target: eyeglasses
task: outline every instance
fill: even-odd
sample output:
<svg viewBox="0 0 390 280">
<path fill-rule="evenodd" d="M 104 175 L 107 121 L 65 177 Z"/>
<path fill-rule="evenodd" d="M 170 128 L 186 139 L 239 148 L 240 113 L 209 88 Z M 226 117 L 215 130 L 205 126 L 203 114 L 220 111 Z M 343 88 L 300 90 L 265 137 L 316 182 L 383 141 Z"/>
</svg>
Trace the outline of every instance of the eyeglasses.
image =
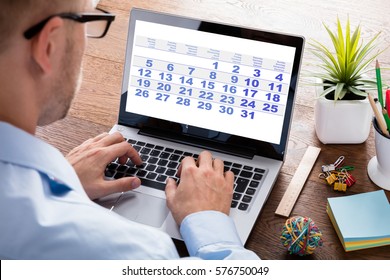
<svg viewBox="0 0 390 280">
<path fill-rule="evenodd" d="M 112 22 L 116 16 L 104 10 L 98 8 L 96 9 L 103 13 L 79 13 L 81 14 L 73 13 L 61 13 L 50 16 L 44 20 L 33 26 L 24 32 L 24 36 L 27 40 L 31 39 L 41 31 L 49 20 L 55 17 L 59 17 L 76 21 L 80 23 L 86 23 L 86 36 L 93 38 L 101 38 L 105 36 Z"/>
</svg>

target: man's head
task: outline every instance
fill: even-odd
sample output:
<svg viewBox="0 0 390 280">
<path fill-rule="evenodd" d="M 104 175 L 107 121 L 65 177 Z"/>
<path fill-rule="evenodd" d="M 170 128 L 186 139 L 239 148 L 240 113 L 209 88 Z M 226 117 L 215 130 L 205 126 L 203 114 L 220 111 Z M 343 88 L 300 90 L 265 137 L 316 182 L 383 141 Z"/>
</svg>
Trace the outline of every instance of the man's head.
<svg viewBox="0 0 390 280">
<path fill-rule="evenodd" d="M 65 117 L 74 95 L 78 88 L 80 79 L 82 57 L 85 47 L 85 25 L 75 21 L 56 16 L 49 19 L 43 26 L 39 32 L 29 39 L 25 38 L 24 32 L 36 24 L 53 15 L 64 13 L 80 13 L 93 11 L 92 1 L 88 0 L 1 0 L 0 5 L 0 33 L 2 37 L 0 44 L 0 81 L 4 87 L 0 89 L 0 112 L 0 120 L 8 121 L 26 130 L 32 132 L 32 122 L 39 125 L 45 125 Z"/>
</svg>

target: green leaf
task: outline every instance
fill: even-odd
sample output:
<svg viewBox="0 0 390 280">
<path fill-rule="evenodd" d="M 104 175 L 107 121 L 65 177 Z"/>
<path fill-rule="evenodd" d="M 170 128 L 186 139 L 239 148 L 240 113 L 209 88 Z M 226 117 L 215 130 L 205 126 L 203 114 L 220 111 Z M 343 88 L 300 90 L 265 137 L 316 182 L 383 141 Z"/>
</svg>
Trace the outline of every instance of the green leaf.
<svg viewBox="0 0 390 280">
<path fill-rule="evenodd" d="M 335 100 L 342 99 L 348 94 L 352 94 L 366 96 L 364 90 L 374 88 L 375 84 L 375 80 L 371 80 L 367 78 L 362 78 L 362 75 L 372 70 L 367 68 L 384 50 L 380 51 L 376 51 L 377 47 L 377 40 L 381 32 L 378 33 L 365 44 L 361 39 L 361 26 L 359 25 L 352 31 L 349 16 L 344 29 L 339 18 L 337 18 L 336 30 L 333 32 L 328 26 L 322 23 L 333 45 L 334 51 L 332 51 L 322 43 L 314 40 L 308 44 L 313 48 L 309 50 L 320 60 L 320 64 L 317 66 L 318 72 L 312 74 L 312 76 L 325 80 L 328 87 L 323 91 L 321 95 L 325 95 L 334 91 Z M 334 83 L 331 87 L 328 85 Z"/>
</svg>

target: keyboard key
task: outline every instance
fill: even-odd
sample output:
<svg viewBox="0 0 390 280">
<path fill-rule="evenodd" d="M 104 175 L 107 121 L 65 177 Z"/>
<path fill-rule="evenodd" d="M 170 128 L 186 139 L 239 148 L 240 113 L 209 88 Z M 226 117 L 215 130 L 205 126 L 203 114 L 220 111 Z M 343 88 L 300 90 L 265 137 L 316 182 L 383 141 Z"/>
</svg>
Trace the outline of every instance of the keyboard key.
<svg viewBox="0 0 390 280">
<path fill-rule="evenodd" d="M 231 208 L 236 208 L 238 204 L 238 202 L 236 201 L 232 201 L 231 204 Z"/>
<path fill-rule="evenodd" d="M 138 145 L 133 145 L 133 147 L 138 153 L 142 148 L 142 147 Z"/>
<path fill-rule="evenodd" d="M 154 157 L 158 157 L 159 156 L 161 152 L 158 150 L 152 150 L 149 155 Z"/>
<path fill-rule="evenodd" d="M 180 163 L 172 161 L 168 163 L 167 167 L 173 169 L 177 168 L 179 164 Z"/>
<path fill-rule="evenodd" d="M 156 189 L 158 189 L 164 191 L 165 189 L 165 183 L 162 183 L 151 180 L 146 179 L 142 178 L 141 177 L 141 181 L 142 185 Z"/>
<path fill-rule="evenodd" d="M 168 160 L 162 159 L 160 159 L 157 164 L 157 165 L 162 166 L 166 166 L 168 164 Z"/>
<path fill-rule="evenodd" d="M 244 169 L 248 171 L 252 171 L 253 169 L 253 167 L 245 165 L 243 168 Z"/>
<path fill-rule="evenodd" d="M 235 174 L 233 175 L 239 175 L 240 171 L 240 170 L 236 168 L 233 168 L 229 171 L 231 171 Z"/>
<path fill-rule="evenodd" d="M 164 175 L 162 175 L 161 174 L 157 176 L 156 180 L 159 182 L 165 183 L 168 177 Z"/>
<path fill-rule="evenodd" d="M 238 208 L 239 210 L 246 211 L 248 209 L 249 205 L 249 204 L 244 203 L 240 203 L 239 207 Z"/>
<path fill-rule="evenodd" d="M 157 163 L 159 159 L 156 157 L 151 157 L 148 159 L 148 163 L 152 164 L 156 164 Z"/>
<path fill-rule="evenodd" d="M 165 175 L 172 177 L 170 176 L 175 176 L 176 174 L 176 170 L 172 169 L 168 169 L 165 174 L 167 174 Z"/>
<path fill-rule="evenodd" d="M 251 178 L 253 174 L 253 173 L 248 171 L 242 170 L 239 175 L 240 176 L 246 178 Z"/>
<path fill-rule="evenodd" d="M 238 193 L 235 192 L 233 195 L 233 200 L 240 200 L 242 196 L 242 194 Z"/>
<path fill-rule="evenodd" d="M 159 166 L 158 166 L 155 171 L 156 173 L 163 174 L 166 172 L 167 168 Z"/>
<path fill-rule="evenodd" d="M 136 175 L 136 176 L 141 178 L 146 176 L 147 175 L 147 171 L 143 170 L 138 170 L 137 174 Z"/>
<path fill-rule="evenodd" d="M 148 167 L 144 168 L 148 171 L 153 171 L 158 167 L 156 165 L 150 164 L 146 166 Z"/>
<path fill-rule="evenodd" d="M 262 179 L 263 175 L 258 173 L 255 173 L 254 177 L 253 178 L 254 180 L 258 180 L 258 181 Z"/>
<path fill-rule="evenodd" d="M 237 178 L 236 184 L 237 184 L 236 188 L 235 189 L 236 192 L 240 193 L 244 193 L 249 183 L 249 180 L 244 178 Z"/>
<path fill-rule="evenodd" d="M 146 148 L 142 148 L 140 151 L 140 154 L 143 154 L 148 155 L 151 151 L 151 149 L 144 147 Z"/>
<path fill-rule="evenodd" d="M 168 159 L 170 157 L 170 153 L 164 152 L 163 152 L 160 154 L 160 158 L 163 159 Z"/>
<path fill-rule="evenodd" d="M 115 171 L 107 169 L 105 171 L 105 176 L 109 178 L 112 178 L 114 176 L 115 172 Z"/>
<path fill-rule="evenodd" d="M 249 185 L 249 186 L 253 188 L 257 188 L 259 186 L 259 182 L 257 181 L 251 181 Z"/>
<path fill-rule="evenodd" d="M 255 171 L 257 173 L 261 173 L 261 174 L 265 173 L 265 170 L 260 168 L 255 168 L 254 172 Z"/>
<path fill-rule="evenodd" d="M 124 177 L 124 173 L 120 172 L 117 172 L 114 176 L 115 179 L 119 179 Z"/>
<path fill-rule="evenodd" d="M 169 160 L 174 161 L 178 161 L 180 158 L 180 156 L 175 154 L 172 154 L 169 158 Z"/>
<path fill-rule="evenodd" d="M 244 195 L 243 199 L 242 197 L 242 202 L 246 203 L 250 203 L 252 199 L 252 197 L 247 195 Z"/>
<path fill-rule="evenodd" d="M 134 167 L 129 167 L 131 168 L 128 168 L 126 172 L 126 176 L 133 176 L 137 173 L 138 169 Z"/>
<path fill-rule="evenodd" d="M 158 174 L 153 172 L 149 172 L 146 177 L 148 179 L 154 180 L 158 175 Z"/>
<path fill-rule="evenodd" d="M 125 165 L 121 165 L 117 167 L 117 171 L 125 173 L 125 171 L 126 171 L 128 167 Z"/>
<path fill-rule="evenodd" d="M 248 188 L 246 192 L 247 195 L 254 195 L 256 191 L 256 189 L 250 188 Z"/>
</svg>

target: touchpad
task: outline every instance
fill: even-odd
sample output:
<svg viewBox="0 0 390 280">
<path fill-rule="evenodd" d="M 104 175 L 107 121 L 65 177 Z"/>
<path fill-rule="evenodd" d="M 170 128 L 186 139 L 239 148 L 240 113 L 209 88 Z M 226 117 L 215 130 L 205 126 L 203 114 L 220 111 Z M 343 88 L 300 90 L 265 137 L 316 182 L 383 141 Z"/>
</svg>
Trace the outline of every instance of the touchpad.
<svg viewBox="0 0 390 280">
<path fill-rule="evenodd" d="M 129 192 L 123 193 L 119 200 L 116 204 L 112 211 L 113 211 L 126 218 L 133 221 L 159 228 L 165 220 L 169 212 L 169 210 L 166 205 L 166 200 L 161 198 L 143 194 L 144 193 L 133 192 Z"/>
</svg>

